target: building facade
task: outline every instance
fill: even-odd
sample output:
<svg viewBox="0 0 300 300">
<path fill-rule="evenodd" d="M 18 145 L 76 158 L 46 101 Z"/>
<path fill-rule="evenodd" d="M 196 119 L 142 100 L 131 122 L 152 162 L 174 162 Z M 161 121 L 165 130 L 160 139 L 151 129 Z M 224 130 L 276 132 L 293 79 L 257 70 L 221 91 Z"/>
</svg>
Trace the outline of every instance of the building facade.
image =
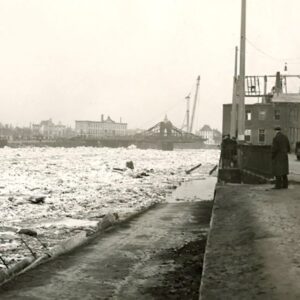
<svg viewBox="0 0 300 300">
<path fill-rule="evenodd" d="M 54 124 L 51 118 L 48 120 L 44 120 L 39 123 L 41 124 L 32 124 L 31 127 L 33 135 L 33 136 L 40 137 L 47 139 L 60 138 L 68 136 L 69 129 L 64 125 L 60 124 Z"/>
<path fill-rule="evenodd" d="M 245 141 L 252 144 L 259 145 L 271 145 L 274 135 L 274 126 L 280 126 L 289 139 L 292 147 L 295 147 L 295 143 L 300 140 L 300 102 L 295 101 L 293 102 L 282 102 L 259 103 L 253 104 L 245 104 Z M 229 134 L 230 132 L 231 110 L 232 104 L 223 104 L 223 134 Z"/>
<path fill-rule="evenodd" d="M 218 130 L 214 129 L 213 129 L 208 125 L 204 125 L 196 134 L 200 136 L 205 139 L 205 141 L 204 143 L 208 145 L 216 145 L 220 144 L 221 140 L 221 134 Z"/>
<path fill-rule="evenodd" d="M 102 114 L 101 121 L 84 121 L 76 120 L 75 123 L 75 130 L 77 134 L 77 135 L 89 138 L 97 138 L 107 136 L 123 136 L 127 134 L 127 123 L 117 122 L 114 121 L 108 116 L 106 120 L 105 121 L 103 116 Z"/>
</svg>

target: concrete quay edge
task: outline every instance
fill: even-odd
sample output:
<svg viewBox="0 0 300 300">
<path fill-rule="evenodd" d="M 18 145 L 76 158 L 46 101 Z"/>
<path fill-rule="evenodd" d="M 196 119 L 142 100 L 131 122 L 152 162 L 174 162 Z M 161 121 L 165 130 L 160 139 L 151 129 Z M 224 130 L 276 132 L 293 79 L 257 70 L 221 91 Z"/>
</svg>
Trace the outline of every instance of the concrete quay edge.
<svg viewBox="0 0 300 300">
<path fill-rule="evenodd" d="M 210 228 L 208 232 L 205 250 L 203 261 L 202 272 L 199 290 L 199 300 L 203 300 L 201 294 L 202 296 L 204 288 L 203 285 L 203 277 L 206 276 L 207 270 L 207 254 L 208 244 L 210 243 L 211 233 L 211 229 L 213 226 L 214 221 L 215 217 L 216 209 L 217 209 L 215 203 L 216 205 L 216 198 L 219 197 L 220 197 L 220 193 L 218 191 L 219 184 L 217 182 L 215 189 L 214 197 L 213 201 L 213 205 L 210 222 L 209 227 Z"/>
</svg>

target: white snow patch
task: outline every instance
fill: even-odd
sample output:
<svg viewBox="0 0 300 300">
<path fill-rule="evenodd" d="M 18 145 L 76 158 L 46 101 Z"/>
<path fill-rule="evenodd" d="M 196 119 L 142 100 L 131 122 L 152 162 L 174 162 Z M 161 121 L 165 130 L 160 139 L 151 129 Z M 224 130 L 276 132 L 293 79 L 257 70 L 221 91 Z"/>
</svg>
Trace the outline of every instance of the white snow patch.
<svg viewBox="0 0 300 300">
<path fill-rule="evenodd" d="M 38 227 L 44 228 L 55 227 L 67 227 L 71 228 L 82 227 L 95 227 L 98 225 L 98 221 L 85 220 L 68 218 L 63 218 L 65 219 L 55 220 L 51 220 L 39 223 L 37 226 Z"/>
</svg>

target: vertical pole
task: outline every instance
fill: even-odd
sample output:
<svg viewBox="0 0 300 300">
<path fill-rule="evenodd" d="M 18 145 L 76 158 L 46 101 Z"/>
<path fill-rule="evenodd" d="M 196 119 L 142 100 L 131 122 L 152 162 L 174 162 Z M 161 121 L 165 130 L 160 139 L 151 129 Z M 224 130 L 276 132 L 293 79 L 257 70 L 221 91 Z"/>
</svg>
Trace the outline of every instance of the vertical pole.
<svg viewBox="0 0 300 300">
<path fill-rule="evenodd" d="M 283 81 L 285 89 L 285 93 L 287 93 L 287 77 L 286 77 L 288 69 L 287 67 L 287 63 L 285 63 L 283 75 Z"/>
<path fill-rule="evenodd" d="M 264 79 L 264 95 L 262 99 L 262 103 L 266 103 L 267 93 L 267 77 L 265 74 Z"/>
<path fill-rule="evenodd" d="M 245 123 L 245 58 L 246 42 L 245 44 L 246 38 L 246 0 L 242 0 L 241 17 L 241 25 L 240 48 L 240 61 L 239 88 L 239 95 L 238 118 L 238 140 L 240 141 L 244 141 Z"/>
<path fill-rule="evenodd" d="M 190 117 L 190 96 L 189 94 L 186 98 L 187 102 L 187 106 L 186 117 L 186 128 L 187 132 L 189 132 L 190 120 L 189 121 Z"/>
<path fill-rule="evenodd" d="M 197 77 L 197 82 L 195 96 L 193 106 L 192 117 L 191 121 L 190 128 L 189 132 L 192 133 L 194 120 L 196 108 L 198 93 L 200 81 L 200 76 Z"/>
<path fill-rule="evenodd" d="M 234 77 L 237 78 L 238 72 L 238 46 L 236 46 L 235 49 L 235 64 L 234 73 Z"/>
<path fill-rule="evenodd" d="M 236 45 L 235 50 L 235 66 L 234 70 L 233 87 L 232 104 L 231 117 L 230 136 L 232 137 L 236 137 L 237 129 L 237 86 L 236 88 L 237 82 L 237 68 L 238 52 L 238 48 Z"/>
<path fill-rule="evenodd" d="M 285 91 L 286 95 L 288 93 L 287 90 L 287 78 L 285 75 L 284 78 Z"/>
<path fill-rule="evenodd" d="M 288 70 L 287 63 L 285 63 L 284 70 L 284 79 L 285 93 L 288 93 L 287 88 L 287 79 L 286 74 L 287 76 Z"/>
</svg>

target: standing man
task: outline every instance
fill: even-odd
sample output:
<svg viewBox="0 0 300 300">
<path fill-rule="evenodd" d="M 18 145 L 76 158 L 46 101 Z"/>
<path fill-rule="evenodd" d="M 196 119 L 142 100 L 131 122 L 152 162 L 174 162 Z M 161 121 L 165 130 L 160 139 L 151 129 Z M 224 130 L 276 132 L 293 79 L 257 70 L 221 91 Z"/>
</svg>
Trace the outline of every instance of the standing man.
<svg viewBox="0 0 300 300">
<path fill-rule="evenodd" d="M 222 168 L 230 168 L 231 158 L 230 141 L 230 136 L 227 134 L 223 136 L 223 139 L 221 145 L 221 154 L 222 164 Z"/>
<path fill-rule="evenodd" d="M 237 150 L 238 144 L 236 138 L 237 137 L 232 137 L 231 140 L 231 166 L 235 168 L 237 167 Z"/>
<path fill-rule="evenodd" d="M 273 173 L 275 177 L 275 185 L 274 189 L 288 188 L 288 179 L 287 174 L 288 176 L 289 172 L 288 153 L 290 152 L 290 146 L 288 138 L 281 132 L 281 128 L 279 127 L 275 127 L 274 129 L 276 133 L 275 132 L 275 137 L 273 138 L 272 149 L 272 165 Z"/>
</svg>

